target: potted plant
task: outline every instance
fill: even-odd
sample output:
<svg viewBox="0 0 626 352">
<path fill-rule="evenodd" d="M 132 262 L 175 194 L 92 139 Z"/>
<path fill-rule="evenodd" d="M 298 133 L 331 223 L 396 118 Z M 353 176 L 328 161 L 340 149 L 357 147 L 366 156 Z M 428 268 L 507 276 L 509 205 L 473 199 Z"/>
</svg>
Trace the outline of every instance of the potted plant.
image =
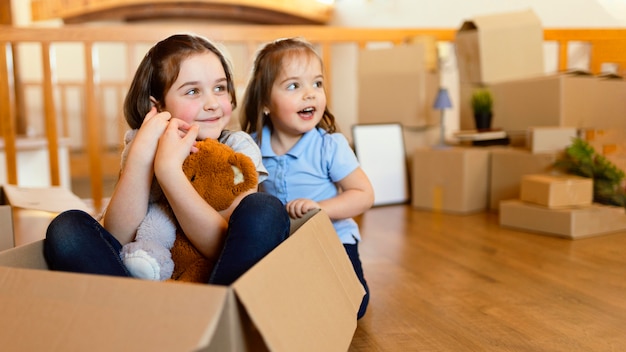
<svg viewBox="0 0 626 352">
<path fill-rule="evenodd" d="M 471 98 L 471 103 L 475 120 L 475 124 L 477 131 L 486 131 L 490 130 L 491 126 L 492 115 L 493 99 L 491 93 L 487 88 L 481 88 L 474 91 Z"/>
</svg>

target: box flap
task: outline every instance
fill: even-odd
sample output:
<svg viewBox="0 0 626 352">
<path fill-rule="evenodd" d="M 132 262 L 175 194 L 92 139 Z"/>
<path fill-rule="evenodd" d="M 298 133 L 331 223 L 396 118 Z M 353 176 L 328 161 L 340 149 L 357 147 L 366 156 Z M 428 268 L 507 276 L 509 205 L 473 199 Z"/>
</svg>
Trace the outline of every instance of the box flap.
<svg viewBox="0 0 626 352">
<path fill-rule="evenodd" d="M 310 219 L 282 244 L 234 283 L 233 287 L 237 296 L 266 342 L 271 351 L 347 351 L 356 327 L 356 317 L 364 292 L 363 288 L 357 278 L 348 257 L 327 215 L 321 210 Z"/>
<path fill-rule="evenodd" d="M 0 267 L 0 330 L 2 334 L 2 349 L 10 351 L 191 351 L 206 346 L 213 335 L 223 312 L 229 288 L 207 285 L 155 282 L 124 278 Z"/>
<path fill-rule="evenodd" d="M 9 204 L 15 207 L 53 212 L 60 212 L 71 209 L 79 209 L 87 212 L 91 211 L 86 204 L 77 196 L 67 189 L 60 187 L 19 187 L 14 185 L 2 184 L 4 192 Z"/>
<path fill-rule="evenodd" d="M 512 28 L 521 29 L 525 27 L 532 28 L 541 28 L 542 25 L 540 20 L 536 14 L 532 10 L 528 9 L 523 11 L 503 13 L 488 15 L 476 16 L 470 21 L 474 23 L 474 28 L 478 28 L 482 32 L 494 31 L 499 31 L 506 28 Z"/>
<path fill-rule="evenodd" d="M 1 266 L 36 269 L 44 270 L 48 268 L 43 253 L 43 246 L 44 240 L 39 240 L 34 242 L 0 252 L 0 266 Z"/>
<path fill-rule="evenodd" d="M 0 251 L 2 251 L 14 247 L 15 243 L 14 238 L 13 231 L 12 210 L 10 206 L 6 205 L 0 205 Z"/>
</svg>

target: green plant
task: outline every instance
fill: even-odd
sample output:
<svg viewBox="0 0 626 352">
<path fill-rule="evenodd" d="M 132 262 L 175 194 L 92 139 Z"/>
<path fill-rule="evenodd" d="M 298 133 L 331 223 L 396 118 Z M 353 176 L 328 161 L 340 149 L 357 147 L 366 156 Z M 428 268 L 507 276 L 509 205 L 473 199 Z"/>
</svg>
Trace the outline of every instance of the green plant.
<svg viewBox="0 0 626 352">
<path fill-rule="evenodd" d="M 487 88 L 481 88 L 474 91 L 471 98 L 471 103 L 473 111 L 476 114 L 491 113 L 493 104 L 493 99 L 491 93 Z"/>
<path fill-rule="evenodd" d="M 593 184 L 594 202 L 611 205 L 616 205 L 626 207 L 626 191 L 623 184 L 625 173 L 602 155 L 596 153 L 595 149 L 585 141 L 579 138 L 574 138 L 572 144 L 565 150 L 565 154 L 554 163 L 555 167 L 568 173 L 593 179 Z"/>
</svg>

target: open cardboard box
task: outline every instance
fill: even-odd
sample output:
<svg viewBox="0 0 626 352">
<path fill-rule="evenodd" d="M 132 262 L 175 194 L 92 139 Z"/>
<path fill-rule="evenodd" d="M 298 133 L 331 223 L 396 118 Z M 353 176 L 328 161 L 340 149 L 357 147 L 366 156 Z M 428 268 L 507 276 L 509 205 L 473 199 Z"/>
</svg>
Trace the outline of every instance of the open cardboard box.
<svg viewBox="0 0 626 352">
<path fill-rule="evenodd" d="M 50 222 L 59 212 L 70 209 L 79 209 L 90 212 L 87 205 L 77 196 L 67 189 L 62 187 L 22 187 L 6 184 L 0 186 L 0 251 L 19 245 L 29 243 L 44 238 L 47 227 Z"/>
<path fill-rule="evenodd" d="M 471 83 L 480 84 L 532 76 L 544 73 L 543 40 L 543 30 L 539 17 L 531 10 L 484 15 L 463 22 L 456 34 L 455 41 L 457 61 L 459 72 L 459 79 L 461 83 Z"/>
<path fill-rule="evenodd" d="M 0 330 L 2 334 L 2 348 L 6 350 L 93 351 L 316 351 L 347 351 L 356 328 L 356 316 L 364 291 L 327 215 L 319 210 L 292 224 L 292 235 L 283 243 L 230 286 L 147 281 L 135 279 L 48 271 L 42 254 L 43 240 L 22 246 L 0 253 Z"/>
</svg>

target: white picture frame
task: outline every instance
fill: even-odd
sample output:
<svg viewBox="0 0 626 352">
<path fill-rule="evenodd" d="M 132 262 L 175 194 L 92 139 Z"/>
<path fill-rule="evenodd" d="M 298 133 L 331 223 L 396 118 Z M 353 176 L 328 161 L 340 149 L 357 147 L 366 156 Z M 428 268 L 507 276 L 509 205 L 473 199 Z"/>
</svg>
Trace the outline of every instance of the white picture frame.
<svg viewBox="0 0 626 352">
<path fill-rule="evenodd" d="M 408 175 L 402 125 L 398 123 L 388 124 L 361 124 L 352 126 L 352 134 L 355 153 L 362 168 L 369 178 L 374 189 L 375 197 L 374 206 L 407 203 L 409 200 Z"/>
</svg>

